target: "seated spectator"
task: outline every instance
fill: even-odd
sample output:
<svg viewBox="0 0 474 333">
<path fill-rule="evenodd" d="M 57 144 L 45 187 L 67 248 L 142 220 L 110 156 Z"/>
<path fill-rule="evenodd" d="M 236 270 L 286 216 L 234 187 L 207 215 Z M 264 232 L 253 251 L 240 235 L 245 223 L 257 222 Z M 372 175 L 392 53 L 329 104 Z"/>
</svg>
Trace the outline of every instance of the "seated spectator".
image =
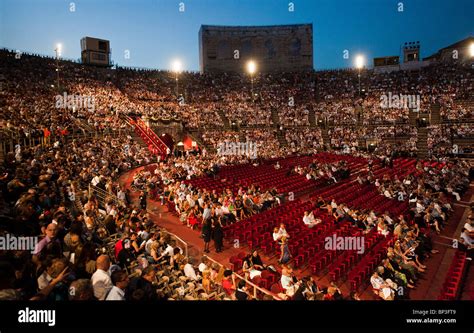
<svg viewBox="0 0 474 333">
<path fill-rule="evenodd" d="M 231 270 L 225 270 L 223 276 L 222 283 L 221 283 L 224 290 L 226 294 L 232 298 L 235 296 L 235 277 L 232 272 Z"/>
<path fill-rule="evenodd" d="M 76 301 L 87 301 L 94 300 L 94 292 L 91 280 L 87 279 L 79 279 L 72 282 L 71 283 L 69 287 L 69 300 Z"/>
<path fill-rule="evenodd" d="M 45 237 L 39 242 L 37 244 L 33 253 L 33 261 L 39 263 L 40 258 L 44 257 L 48 254 L 53 253 L 60 251 L 60 241 L 56 238 L 58 229 L 56 223 L 50 223 L 43 229 Z"/>
<path fill-rule="evenodd" d="M 208 257 L 204 256 L 201 258 L 201 262 L 198 267 L 199 272 L 202 273 L 210 268 L 208 265 L 209 265 L 209 261 Z"/>
<path fill-rule="evenodd" d="M 467 229 L 466 228 L 462 228 L 461 234 L 460 237 L 463 241 L 463 244 L 469 248 L 469 249 L 474 247 L 474 240 L 470 235 Z"/>
<path fill-rule="evenodd" d="M 121 251 L 119 253 L 117 259 L 121 267 L 124 269 L 130 266 L 132 262 L 136 259 L 136 254 L 135 256 L 134 250 L 131 245 L 131 240 L 127 238 L 123 240 L 123 247 Z"/>
<path fill-rule="evenodd" d="M 389 279 L 385 280 L 381 277 L 379 276 L 377 272 L 374 272 L 372 276 L 371 277 L 370 281 L 375 294 L 385 300 L 394 300 L 395 296 L 395 291 L 397 288 L 396 284 L 394 283 L 390 280 Z"/>
<path fill-rule="evenodd" d="M 243 263 L 243 271 L 244 273 L 246 278 L 250 278 L 250 280 L 251 280 L 257 276 L 261 276 L 261 270 L 260 270 L 255 266 L 254 266 L 252 258 L 252 254 L 249 254 L 244 258 Z"/>
<path fill-rule="evenodd" d="M 327 289 L 327 293 L 324 295 L 324 299 L 327 300 L 342 300 L 343 298 L 341 290 L 337 287 L 334 281 L 332 281 Z"/>
<path fill-rule="evenodd" d="M 156 281 L 156 270 L 154 266 L 149 266 L 143 270 L 141 276 L 132 278 L 129 283 L 126 290 L 125 295 L 126 299 L 129 300 L 155 301 L 159 299 L 155 286 L 153 285 Z"/>
<path fill-rule="evenodd" d="M 126 272 L 126 271 L 121 270 L 117 270 L 112 273 L 111 278 L 113 286 L 111 290 L 109 292 L 105 299 L 108 301 L 111 300 L 116 300 L 121 301 L 125 300 L 125 291 L 127 287 L 129 282 L 129 278 L 127 273 Z"/>
<path fill-rule="evenodd" d="M 197 276 L 193 266 L 193 262 L 192 258 L 184 258 L 182 262 L 182 265 L 184 265 L 183 270 L 186 277 L 192 280 L 196 281 L 198 280 L 198 276 Z"/>
<path fill-rule="evenodd" d="M 235 298 L 240 301 L 245 301 L 251 299 L 251 296 L 247 290 L 246 284 L 245 280 L 240 280 L 237 286 L 237 290 L 235 292 Z"/>
<path fill-rule="evenodd" d="M 321 223 L 321 220 L 319 219 L 315 219 L 313 212 L 311 212 L 305 211 L 304 214 L 303 220 L 304 224 L 311 228 L 320 223 Z"/>
</svg>

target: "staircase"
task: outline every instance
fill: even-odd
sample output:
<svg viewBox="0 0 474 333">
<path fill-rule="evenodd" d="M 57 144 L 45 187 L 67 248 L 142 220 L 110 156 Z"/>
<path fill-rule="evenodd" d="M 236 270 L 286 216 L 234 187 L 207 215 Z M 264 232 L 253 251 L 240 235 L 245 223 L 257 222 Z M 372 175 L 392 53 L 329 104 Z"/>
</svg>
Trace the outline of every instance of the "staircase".
<svg viewBox="0 0 474 333">
<path fill-rule="evenodd" d="M 362 106 L 356 106 L 355 110 L 356 112 L 357 120 L 357 124 L 358 126 L 362 126 L 363 124 L 363 110 Z"/>
<path fill-rule="evenodd" d="M 435 104 L 431 106 L 431 125 L 438 125 L 441 123 L 440 106 L 439 104 Z"/>
<path fill-rule="evenodd" d="M 0 163 L 3 163 L 5 159 L 6 154 L 5 149 L 5 143 L 1 142 L 0 142 Z"/>
<path fill-rule="evenodd" d="M 315 111 L 311 108 L 310 107 L 308 116 L 309 120 L 309 123 L 311 127 L 315 127 L 317 125 L 316 120 L 316 116 Z"/>
<path fill-rule="evenodd" d="M 329 147 L 331 146 L 331 141 L 329 136 L 329 132 L 327 128 L 322 128 L 321 131 L 323 142 L 324 146 Z"/>
<path fill-rule="evenodd" d="M 161 156 L 162 161 L 168 154 L 168 147 L 154 131 L 139 117 L 133 119 L 125 115 L 121 117 L 130 125 L 134 127 L 135 134 L 141 138 L 145 143 L 153 154 Z"/>
<path fill-rule="evenodd" d="M 280 145 L 280 147 L 285 147 L 289 144 L 288 143 L 286 139 L 286 130 L 277 130 L 276 133 L 276 137 Z"/>
<path fill-rule="evenodd" d="M 225 112 L 219 109 L 218 108 L 217 113 L 220 117 L 222 120 L 224 124 L 224 129 L 229 130 L 231 126 L 230 127 L 230 122 L 226 115 L 225 116 Z"/>
<path fill-rule="evenodd" d="M 410 125 L 412 126 L 416 126 L 416 121 L 418 117 L 418 111 L 417 113 L 414 109 L 410 109 L 409 112 L 409 118 L 408 120 Z"/>
<path fill-rule="evenodd" d="M 419 127 L 417 133 L 417 157 L 420 158 L 426 158 L 428 155 L 427 139 L 428 133 L 428 129 L 425 127 Z"/>
<path fill-rule="evenodd" d="M 272 108 L 271 111 L 271 116 L 272 122 L 275 126 L 279 126 L 280 124 L 280 120 L 278 112 L 275 108 Z"/>
</svg>

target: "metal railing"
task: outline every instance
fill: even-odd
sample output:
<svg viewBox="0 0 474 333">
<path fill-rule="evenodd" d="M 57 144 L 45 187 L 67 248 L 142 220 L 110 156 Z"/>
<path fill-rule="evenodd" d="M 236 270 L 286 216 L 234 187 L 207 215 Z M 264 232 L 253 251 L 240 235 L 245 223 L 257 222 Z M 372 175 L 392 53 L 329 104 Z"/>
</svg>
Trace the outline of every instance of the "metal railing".
<svg viewBox="0 0 474 333">
<path fill-rule="evenodd" d="M 121 207 L 125 207 L 125 203 L 118 198 L 117 196 L 98 187 L 91 184 L 89 184 L 89 196 L 94 195 L 102 206 L 105 207 L 105 203 L 109 200 L 113 200 L 114 203 Z M 181 245 L 184 250 L 185 257 L 188 257 L 188 244 L 181 238 L 175 234 L 169 231 L 162 227 L 160 229 L 170 236 L 173 239 Z M 148 214 L 151 212 L 147 210 Z"/>
<path fill-rule="evenodd" d="M 110 200 L 112 200 L 117 206 L 124 207 L 125 203 L 118 198 L 117 196 L 98 187 L 91 184 L 89 184 L 89 196 L 90 196 L 94 195 L 102 206 L 105 207 L 106 202 Z"/>
<path fill-rule="evenodd" d="M 184 255 L 187 259 L 188 257 L 188 244 L 182 239 L 175 234 L 170 232 L 164 228 L 160 226 L 161 231 L 163 231 L 167 234 L 171 236 L 171 238 L 178 242 L 179 243 L 184 247 Z"/>
<path fill-rule="evenodd" d="M 83 129 L 77 129 L 74 131 L 65 135 L 53 133 L 48 137 L 40 136 L 24 136 L 12 130 L 4 130 L 0 135 L 0 150 L 4 155 L 15 150 L 15 145 L 19 144 L 23 148 L 32 148 L 40 145 L 43 147 L 47 146 L 56 141 L 69 141 L 71 140 L 98 137 L 102 135 L 106 135 L 111 134 L 120 136 L 124 134 L 132 134 L 129 129 L 120 129 L 112 130 L 108 128 L 101 130 L 95 129 L 91 131 L 87 131 Z"/>
<path fill-rule="evenodd" d="M 246 282 L 247 286 L 249 286 L 253 288 L 253 296 L 256 300 L 257 298 L 257 291 L 259 291 L 264 294 L 270 296 L 275 300 L 283 300 L 283 299 L 271 292 L 261 287 L 260 287 L 247 279 L 238 274 L 234 272 L 232 272 L 233 276 L 233 279 L 237 278 Z M 216 264 L 220 267 L 224 267 L 224 266 L 215 260 L 208 256 L 206 256 L 209 260 Z"/>
<path fill-rule="evenodd" d="M 148 137 L 153 145 L 165 154 L 166 154 L 167 145 L 161 139 L 141 118 L 137 117 L 136 120 L 136 125 L 141 131 L 143 133 Z"/>
</svg>

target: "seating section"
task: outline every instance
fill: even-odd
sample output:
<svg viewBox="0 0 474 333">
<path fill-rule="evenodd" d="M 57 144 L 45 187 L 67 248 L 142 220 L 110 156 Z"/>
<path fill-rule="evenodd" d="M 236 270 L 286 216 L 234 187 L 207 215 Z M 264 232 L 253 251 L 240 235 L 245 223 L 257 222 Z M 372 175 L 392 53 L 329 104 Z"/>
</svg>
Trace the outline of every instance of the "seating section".
<svg viewBox="0 0 474 333">
<path fill-rule="evenodd" d="M 317 188 L 321 188 L 326 179 L 321 179 L 317 181 L 311 180 L 307 180 L 303 175 L 295 174 L 288 175 L 292 168 L 296 166 L 305 167 L 314 161 L 328 163 L 340 161 L 347 161 L 350 168 L 356 169 L 362 167 L 364 159 L 325 153 L 321 153 L 313 156 L 303 156 L 291 157 L 283 159 L 274 159 L 266 161 L 263 165 L 255 166 L 248 164 L 233 166 L 226 166 L 221 169 L 216 177 L 202 177 L 185 182 L 191 184 L 195 187 L 210 190 L 222 191 L 224 189 L 231 189 L 235 194 L 240 186 L 246 187 L 253 184 L 258 185 L 264 190 L 272 188 L 276 188 L 279 193 L 288 193 L 293 192 L 296 198 L 312 192 Z M 276 170 L 274 166 L 277 161 L 280 165 L 280 169 Z"/>
<path fill-rule="evenodd" d="M 464 277 L 467 270 L 468 264 L 466 253 L 458 250 L 455 254 L 454 258 L 446 276 L 446 279 L 443 285 L 440 295 L 438 296 L 438 300 L 454 300 L 459 298 Z"/>
<path fill-rule="evenodd" d="M 352 290 L 355 291 L 359 290 L 361 287 L 366 286 L 369 280 L 371 275 L 375 269 L 380 263 L 385 256 L 387 252 L 388 247 L 392 247 L 394 243 L 394 239 L 391 235 L 385 238 L 377 234 L 375 234 L 379 239 L 375 246 L 372 247 L 369 252 L 365 254 L 358 264 L 349 272 L 348 277 Z M 373 237 L 371 241 L 374 241 Z"/>
</svg>

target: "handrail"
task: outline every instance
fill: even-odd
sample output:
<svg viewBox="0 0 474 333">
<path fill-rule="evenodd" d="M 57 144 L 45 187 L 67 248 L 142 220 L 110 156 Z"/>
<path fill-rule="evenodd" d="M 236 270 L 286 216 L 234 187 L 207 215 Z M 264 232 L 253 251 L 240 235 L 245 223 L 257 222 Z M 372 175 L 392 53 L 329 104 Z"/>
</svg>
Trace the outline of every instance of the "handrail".
<svg viewBox="0 0 474 333">
<path fill-rule="evenodd" d="M 153 138 L 158 140 L 161 144 L 163 147 L 167 147 L 168 148 L 167 146 L 155 132 L 147 125 L 146 124 L 141 118 L 137 117 L 136 124 L 141 127 L 151 139 Z M 166 154 L 166 149 L 165 152 Z"/>
<path fill-rule="evenodd" d="M 184 244 L 185 250 L 185 257 L 188 258 L 188 244 L 182 239 L 176 235 L 177 234 L 172 233 L 164 228 L 160 226 L 161 230 L 173 237 L 177 240 Z"/>
<path fill-rule="evenodd" d="M 116 204 L 120 206 L 124 206 L 124 204 L 115 194 L 111 193 L 108 192 L 100 188 L 89 183 L 89 197 L 91 194 L 95 194 L 98 198 L 103 200 L 105 205 L 105 200 L 108 199 L 112 199 Z"/>
<path fill-rule="evenodd" d="M 150 145 L 151 144 L 158 150 L 160 154 L 164 157 L 167 155 L 167 149 L 163 148 L 166 147 L 167 147 L 163 142 L 164 147 L 159 145 L 158 141 L 150 134 L 149 134 L 148 130 L 137 123 L 136 122 L 135 129 L 137 130 L 150 141 Z"/>
<path fill-rule="evenodd" d="M 254 297 L 255 298 L 256 298 L 257 290 L 258 290 L 263 293 L 272 297 L 276 300 L 282 300 L 282 299 L 273 293 L 263 288 L 262 288 L 250 281 L 238 274 L 234 272 L 231 273 L 236 276 L 238 278 L 245 281 L 247 284 L 253 287 Z M 220 267 L 224 267 L 223 265 L 215 260 L 208 256 L 205 257 L 207 258 L 214 263 L 218 264 Z"/>
<path fill-rule="evenodd" d="M 109 198 L 114 200 L 118 205 L 123 206 L 125 205 L 117 196 L 89 183 L 89 195 L 94 194 L 100 199 L 102 199 L 105 204 L 105 199 Z M 164 228 L 160 227 L 162 231 L 166 232 L 168 234 L 183 244 L 184 246 L 185 257 L 188 257 L 188 244 L 182 239 L 175 234 L 170 232 Z M 148 209 L 147 212 L 149 213 Z"/>
</svg>

